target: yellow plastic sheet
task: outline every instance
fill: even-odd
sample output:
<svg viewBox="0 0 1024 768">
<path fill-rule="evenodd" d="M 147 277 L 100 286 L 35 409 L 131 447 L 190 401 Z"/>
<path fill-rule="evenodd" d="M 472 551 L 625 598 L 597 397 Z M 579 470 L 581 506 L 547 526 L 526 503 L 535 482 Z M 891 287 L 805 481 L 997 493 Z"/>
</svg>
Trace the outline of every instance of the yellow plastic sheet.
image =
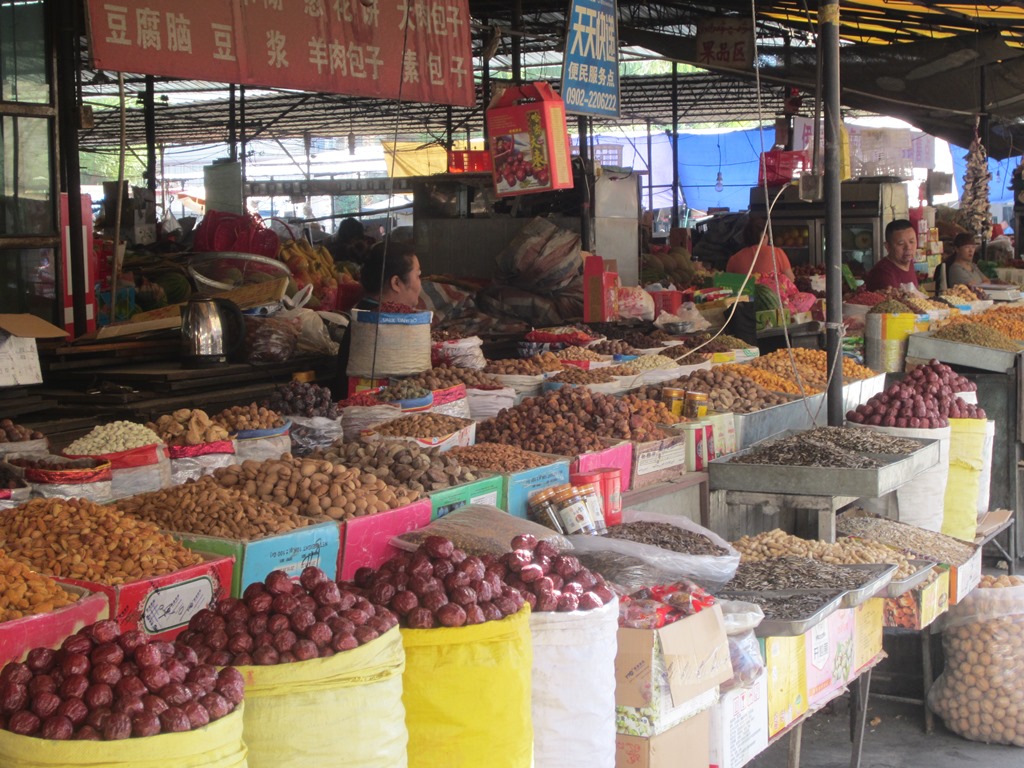
<svg viewBox="0 0 1024 768">
<path fill-rule="evenodd" d="M 17 735 L 0 729 L 0 766 L 6 768 L 172 768 L 247 768 L 247 750 L 242 738 L 244 705 L 230 714 L 202 728 L 188 732 L 112 741 L 56 741 Z"/>
<path fill-rule="evenodd" d="M 504 619 L 467 627 L 420 630 L 401 630 L 406 653 L 403 697 L 409 734 L 409 766 L 419 768 L 529 768 L 532 762 L 533 734 L 531 708 L 532 643 L 529 628 L 529 608 L 525 606 L 520 612 Z"/>
<path fill-rule="evenodd" d="M 249 768 L 312 768 L 326 766 L 337 768 L 405 768 L 407 738 L 402 700 L 402 677 L 405 661 L 401 635 L 396 627 L 368 644 L 327 658 L 272 666 L 238 667 L 246 681 L 245 738 L 249 748 Z"/>
<path fill-rule="evenodd" d="M 979 482 L 981 477 L 985 449 L 986 421 L 982 419 L 949 419 L 951 429 L 949 467 L 949 473 L 945 491 L 943 521 L 941 532 L 965 541 L 972 542 L 976 536 L 977 528 Z"/>
</svg>

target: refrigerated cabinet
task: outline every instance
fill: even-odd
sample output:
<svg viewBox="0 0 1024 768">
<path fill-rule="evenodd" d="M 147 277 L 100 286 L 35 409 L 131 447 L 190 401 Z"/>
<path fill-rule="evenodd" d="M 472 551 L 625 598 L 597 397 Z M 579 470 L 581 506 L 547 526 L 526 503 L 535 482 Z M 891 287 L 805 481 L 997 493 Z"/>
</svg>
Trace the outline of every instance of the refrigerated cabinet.
<svg viewBox="0 0 1024 768">
<path fill-rule="evenodd" d="M 849 264 L 857 273 L 856 264 L 867 271 L 884 256 L 883 240 L 885 224 L 895 219 L 908 217 L 906 186 L 901 182 L 848 182 L 841 185 L 842 198 L 841 249 L 843 262 Z M 823 203 L 801 201 L 797 186 L 789 186 L 775 205 L 771 214 L 774 244 L 786 251 L 793 266 L 824 265 L 825 231 L 825 211 Z M 750 198 L 750 213 L 766 213 L 763 188 L 752 188 Z"/>
</svg>

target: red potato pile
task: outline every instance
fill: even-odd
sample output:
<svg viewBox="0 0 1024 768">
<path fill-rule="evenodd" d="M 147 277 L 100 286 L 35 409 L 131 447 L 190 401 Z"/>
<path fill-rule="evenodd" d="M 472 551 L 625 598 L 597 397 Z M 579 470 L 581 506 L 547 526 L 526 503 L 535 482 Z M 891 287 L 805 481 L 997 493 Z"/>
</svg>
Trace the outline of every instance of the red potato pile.
<svg viewBox="0 0 1024 768">
<path fill-rule="evenodd" d="M 230 666 L 220 670 L 200 662 L 192 649 L 167 642 L 149 641 L 138 629 L 121 634 L 116 621 L 107 620 L 88 626 L 65 640 L 59 650 L 38 647 L 29 652 L 24 662 L 9 662 L 0 673 L 0 727 L 17 734 L 55 740 L 114 740 L 190 731 L 230 714 L 243 699 L 244 681 L 239 671 Z"/>
<path fill-rule="evenodd" d="M 554 612 L 569 612 L 579 610 L 594 610 L 614 600 L 614 594 L 601 575 L 584 568 L 575 556 L 562 554 L 549 542 L 539 541 L 533 535 L 521 535 L 514 538 L 511 543 L 513 551 L 501 556 L 498 563 L 506 568 L 504 576 L 511 587 L 518 590 L 535 611 Z"/>
<path fill-rule="evenodd" d="M 888 427 L 931 429 L 949 427 L 948 418 L 988 418 L 984 409 L 964 401 L 955 393 L 976 390 L 976 385 L 935 359 L 927 364 L 914 369 L 907 377 L 847 413 L 847 420 L 852 423 Z"/>
<path fill-rule="evenodd" d="M 355 574 L 355 585 L 364 590 L 368 600 L 379 608 L 386 605 L 399 616 L 402 626 L 412 629 L 429 629 L 437 627 L 458 627 L 498 620 L 518 612 L 524 604 L 524 597 L 505 583 L 501 575 L 504 570 L 492 556 L 469 556 L 446 538 L 430 535 L 414 553 L 402 553 L 387 561 L 379 569 L 361 568 Z"/>
<path fill-rule="evenodd" d="M 213 610 L 203 609 L 193 616 L 187 629 L 179 635 L 177 642 L 192 649 L 200 661 L 216 666 L 272 665 L 328 657 L 372 641 L 398 624 L 397 616 L 385 607 L 373 604 L 363 596 L 362 591 L 342 588 L 319 568 L 307 566 L 294 583 L 283 570 L 272 571 L 263 582 L 256 582 L 245 588 L 242 598 L 226 598 L 218 602 Z"/>
</svg>

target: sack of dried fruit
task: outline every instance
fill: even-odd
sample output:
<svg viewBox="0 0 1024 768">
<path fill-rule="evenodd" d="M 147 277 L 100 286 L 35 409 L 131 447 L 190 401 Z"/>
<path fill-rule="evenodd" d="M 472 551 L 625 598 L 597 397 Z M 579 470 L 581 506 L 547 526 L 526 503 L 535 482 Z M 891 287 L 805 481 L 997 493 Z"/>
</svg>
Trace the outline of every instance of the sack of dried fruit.
<svg viewBox="0 0 1024 768">
<path fill-rule="evenodd" d="M 308 566 L 294 583 L 283 571 L 270 572 L 265 581 L 248 585 L 242 598 L 223 598 L 213 609 L 197 612 L 177 642 L 194 649 L 203 662 L 213 665 L 233 664 L 245 678 L 246 711 L 244 717 L 249 768 L 307 768 L 330 765 L 340 768 L 405 768 L 407 736 L 402 698 L 402 676 L 405 660 L 397 617 L 385 607 L 373 606 L 356 591 L 340 586 L 318 568 Z"/>
<path fill-rule="evenodd" d="M 1024 688 L 1020 683 L 1024 668 L 1024 577 L 1000 575 L 983 577 L 980 586 L 948 612 L 943 635 L 943 648 L 946 660 L 945 669 L 931 689 L 928 698 L 928 706 L 942 718 L 950 730 L 967 739 L 989 743 L 1024 746 Z"/>
</svg>

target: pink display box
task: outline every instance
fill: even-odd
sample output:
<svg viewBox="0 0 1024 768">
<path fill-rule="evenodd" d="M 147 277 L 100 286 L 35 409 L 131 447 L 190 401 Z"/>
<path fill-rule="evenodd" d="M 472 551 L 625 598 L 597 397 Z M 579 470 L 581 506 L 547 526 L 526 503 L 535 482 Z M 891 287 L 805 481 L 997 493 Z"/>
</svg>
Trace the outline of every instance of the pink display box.
<svg viewBox="0 0 1024 768">
<path fill-rule="evenodd" d="M 394 536 L 423 528 L 431 522 L 432 502 L 428 497 L 403 507 L 377 514 L 354 518 L 341 524 L 342 543 L 337 571 L 339 580 L 351 580 L 359 567 L 377 567 L 400 551 L 389 543 Z"/>
<path fill-rule="evenodd" d="M 602 468 L 617 468 L 621 470 L 622 484 L 622 492 L 628 491 L 632 486 L 632 471 L 633 445 L 626 440 L 602 450 L 582 454 L 574 459 L 570 467 L 571 473 L 584 473 Z"/>
</svg>

